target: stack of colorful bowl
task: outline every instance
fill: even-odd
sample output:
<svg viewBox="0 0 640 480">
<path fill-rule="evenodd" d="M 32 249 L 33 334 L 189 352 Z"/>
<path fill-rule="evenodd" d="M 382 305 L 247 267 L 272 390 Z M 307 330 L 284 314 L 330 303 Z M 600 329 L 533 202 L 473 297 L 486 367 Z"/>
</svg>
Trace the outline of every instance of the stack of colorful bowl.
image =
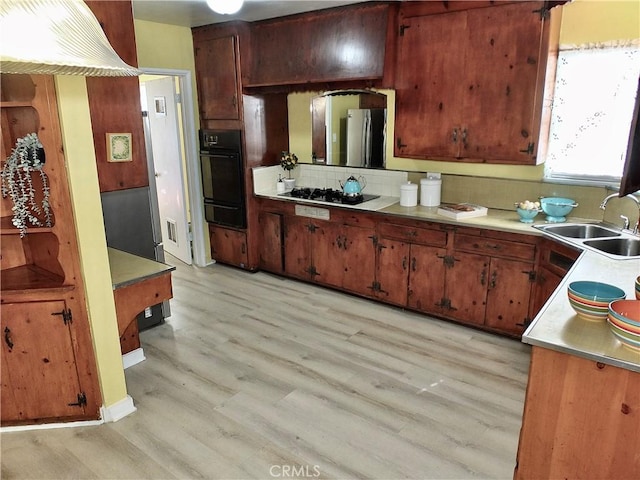
<svg viewBox="0 0 640 480">
<path fill-rule="evenodd" d="M 607 321 L 613 334 L 623 345 L 632 349 L 640 351 L 640 300 L 618 300 L 612 302 L 609 306 L 609 311 Z"/>
<path fill-rule="evenodd" d="M 612 285 L 591 281 L 574 281 L 568 287 L 568 294 L 569 302 L 579 317 L 587 320 L 604 321 L 609 313 L 608 306 L 613 301 L 626 298 L 625 292 L 621 289 Z"/>
</svg>

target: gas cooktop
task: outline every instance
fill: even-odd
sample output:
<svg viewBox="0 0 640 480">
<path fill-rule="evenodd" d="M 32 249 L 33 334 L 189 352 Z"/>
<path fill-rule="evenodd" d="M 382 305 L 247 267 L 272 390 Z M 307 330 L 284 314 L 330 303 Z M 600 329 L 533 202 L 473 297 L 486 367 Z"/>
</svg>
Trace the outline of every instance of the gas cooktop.
<svg viewBox="0 0 640 480">
<path fill-rule="evenodd" d="M 312 200 L 328 203 L 337 203 L 353 205 L 378 198 L 379 198 L 379 195 L 366 194 L 361 194 L 353 196 L 349 195 L 344 195 L 342 191 L 329 188 L 319 188 L 299 187 L 293 189 L 289 192 L 284 193 L 279 195 L 289 197 Z"/>
</svg>

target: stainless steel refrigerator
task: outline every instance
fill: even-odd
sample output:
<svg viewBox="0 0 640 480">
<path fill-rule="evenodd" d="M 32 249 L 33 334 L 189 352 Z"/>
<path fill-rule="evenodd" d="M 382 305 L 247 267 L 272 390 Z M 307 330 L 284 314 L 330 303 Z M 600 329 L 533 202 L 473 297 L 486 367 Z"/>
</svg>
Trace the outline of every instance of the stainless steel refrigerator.
<svg viewBox="0 0 640 480">
<path fill-rule="evenodd" d="M 148 120 L 143 111 L 143 122 L 145 134 L 147 160 L 149 176 L 149 186 L 102 193 L 101 197 L 107 245 L 114 248 L 136 255 L 161 262 L 165 262 L 161 231 L 152 154 Z M 143 312 L 137 317 L 139 329 L 143 330 L 162 323 L 165 317 L 170 317 L 169 302 L 151 307 L 151 312 Z"/>
<path fill-rule="evenodd" d="M 379 168 L 384 168 L 386 161 L 386 109 L 349 109 L 347 112 L 346 131 L 346 165 L 356 167 Z"/>
</svg>

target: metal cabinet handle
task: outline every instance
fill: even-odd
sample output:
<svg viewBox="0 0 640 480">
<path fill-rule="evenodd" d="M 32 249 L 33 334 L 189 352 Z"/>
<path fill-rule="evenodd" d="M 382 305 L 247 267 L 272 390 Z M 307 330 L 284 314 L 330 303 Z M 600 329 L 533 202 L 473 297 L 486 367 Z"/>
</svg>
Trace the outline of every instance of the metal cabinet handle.
<svg viewBox="0 0 640 480">
<path fill-rule="evenodd" d="M 489 287 L 493 289 L 494 288 L 496 287 L 497 271 L 494 270 L 492 274 L 490 283 Z"/>
<path fill-rule="evenodd" d="M 408 257 L 404 256 L 402 262 L 402 267 L 403 271 L 407 269 L 407 258 Z"/>
<path fill-rule="evenodd" d="M 462 143 L 464 147 L 467 147 L 467 130 L 466 128 L 462 130 Z"/>
<path fill-rule="evenodd" d="M 5 335 L 4 336 L 5 342 L 11 351 L 14 345 L 14 344 L 11 337 L 11 332 L 9 328 L 7 327 L 5 327 L 4 332 Z"/>
<path fill-rule="evenodd" d="M 417 267 L 417 262 L 416 257 L 413 257 L 412 260 L 412 265 L 411 267 L 413 272 L 415 272 Z"/>
<path fill-rule="evenodd" d="M 486 269 L 483 269 L 480 276 L 480 282 L 483 287 L 486 283 Z"/>
<path fill-rule="evenodd" d="M 457 128 L 454 128 L 452 132 L 452 136 L 451 136 L 453 143 L 457 143 L 458 132 Z"/>
</svg>

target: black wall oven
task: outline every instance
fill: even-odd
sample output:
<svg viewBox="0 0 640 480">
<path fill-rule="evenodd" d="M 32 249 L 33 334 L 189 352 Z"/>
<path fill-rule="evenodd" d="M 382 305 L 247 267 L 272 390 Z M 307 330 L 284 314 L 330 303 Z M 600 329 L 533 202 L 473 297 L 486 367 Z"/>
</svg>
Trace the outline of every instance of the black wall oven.
<svg viewBox="0 0 640 480">
<path fill-rule="evenodd" d="M 200 154 L 205 216 L 207 222 L 241 228 L 246 228 L 246 220 L 244 186 L 244 173 L 241 143 L 241 132 L 237 130 L 200 130 Z"/>
</svg>

